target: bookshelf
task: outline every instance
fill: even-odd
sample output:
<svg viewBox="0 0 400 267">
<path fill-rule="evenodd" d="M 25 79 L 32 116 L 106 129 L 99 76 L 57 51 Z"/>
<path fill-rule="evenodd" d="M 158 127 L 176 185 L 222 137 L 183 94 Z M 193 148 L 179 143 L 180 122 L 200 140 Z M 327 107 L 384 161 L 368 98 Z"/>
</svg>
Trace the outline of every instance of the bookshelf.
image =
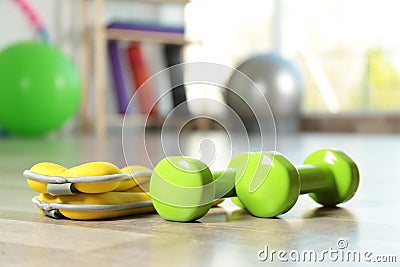
<svg viewBox="0 0 400 267">
<path fill-rule="evenodd" d="M 106 45 L 108 40 L 117 40 L 147 42 L 156 42 L 166 44 L 186 44 L 182 35 L 176 34 L 176 36 L 170 34 L 143 32 L 133 32 L 132 30 L 112 29 L 107 29 L 104 17 L 105 5 L 106 1 L 135 2 L 169 4 L 179 4 L 184 5 L 190 0 L 80 0 L 80 13 L 82 26 L 81 49 L 81 59 L 82 83 L 83 90 L 82 95 L 82 103 L 80 113 L 80 119 L 83 131 L 87 132 L 90 125 L 94 125 L 94 131 L 97 136 L 105 136 L 108 125 L 113 125 L 122 121 L 121 115 L 108 116 L 106 112 L 107 61 Z M 94 100 L 93 119 L 89 118 L 89 103 L 92 96 Z M 137 121 L 143 122 L 145 119 L 137 116 L 132 119 L 138 118 Z M 90 92 L 90 88 L 93 88 L 93 92 Z"/>
<path fill-rule="evenodd" d="M 145 42 L 155 42 L 167 44 L 175 44 L 182 45 L 186 43 L 182 38 L 182 34 L 177 34 L 157 32 L 147 32 L 131 30 L 113 29 L 106 29 L 106 35 L 107 39 L 112 40 L 134 41 Z"/>
</svg>

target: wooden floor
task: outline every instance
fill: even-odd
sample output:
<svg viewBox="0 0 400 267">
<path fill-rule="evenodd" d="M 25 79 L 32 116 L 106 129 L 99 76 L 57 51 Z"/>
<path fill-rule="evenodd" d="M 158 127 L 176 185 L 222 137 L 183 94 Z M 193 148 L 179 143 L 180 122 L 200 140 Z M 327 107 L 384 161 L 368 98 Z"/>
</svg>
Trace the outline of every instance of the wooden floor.
<svg viewBox="0 0 400 267">
<path fill-rule="evenodd" d="M 230 203 L 225 203 L 223 208 L 215 208 L 198 222 L 182 224 L 164 221 L 156 213 L 101 221 L 88 221 L 56 220 L 42 216 L 31 203 L 31 198 L 35 195 L 28 187 L 22 175 L 23 170 L 28 169 L 37 162 L 52 161 L 68 166 L 95 160 L 107 160 L 124 167 L 125 162 L 122 151 L 120 134 L 115 133 L 102 140 L 89 137 L 60 136 L 56 135 L 45 139 L 0 138 L 0 266 L 215 266 L 309 266 L 307 259 L 296 263 L 296 250 L 301 254 L 308 250 L 314 250 L 320 258 L 324 250 L 339 251 L 331 255 L 327 254 L 320 264 L 340 266 L 355 264 L 339 256 L 350 250 L 366 254 L 370 260 L 397 260 L 397 263 L 386 263 L 385 266 L 399 266 L 400 258 L 400 136 L 306 134 L 277 137 L 277 149 L 299 164 L 307 154 L 320 147 L 336 147 L 348 152 L 359 165 L 361 176 L 359 191 L 352 200 L 334 209 L 321 208 L 307 196 L 302 196 L 292 210 L 276 219 L 262 219 L 252 217 L 244 210 L 233 207 Z M 180 142 L 185 153 L 198 153 L 198 140 L 215 140 L 214 149 L 221 154 L 236 153 L 245 148 L 242 142 L 234 141 L 231 152 L 225 136 L 217 133 L 194 133 L 182 138 Z M 148 160 L 141 140 L 131 136 L 132 140 L 127 140 L 124 148 L 129 155 L 127 159 L 128 163 L 147 164 Z M 161 148 L 157 146 L 158 134 L 149 135 L 146 142 L 149 158 L 154 161 L 163 155 Z M 285 250 L 287 262 L 279 260 L 277 254 L 269 255 L 273 251 Z M 262 250 L 267 247 L 269 257 L 264 262 L 258 259 L 267 256 Z M 226 160 L 216 159 L 214 166 L 223 165 Z M 338 240 L 341 245 L 347 243 L 347 248 L 338 248 Z M 174 143 L 174 138 L 170 136 L 168 140 Z M 383 258 L 377 256 L 395 256 Z M 270 143 L 274 140 L 264 140 Z"/>
</svg>

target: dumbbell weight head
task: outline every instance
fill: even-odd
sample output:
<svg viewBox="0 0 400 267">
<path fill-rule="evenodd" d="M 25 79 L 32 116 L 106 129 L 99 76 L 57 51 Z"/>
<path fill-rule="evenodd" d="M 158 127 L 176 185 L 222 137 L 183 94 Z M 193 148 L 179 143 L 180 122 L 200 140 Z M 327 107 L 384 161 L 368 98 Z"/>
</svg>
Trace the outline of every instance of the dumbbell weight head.
<svg viewBox="0 0 400 267">
<path fill-rule="evenodd" d="M 254 153 L 242 153 L 235 156 L 229 164 L 229 168 L 237 168 L 236 181 L 236 191 L 239 201 L 236 202 L 241 206 L 246 208 L 249 212 L 255 216 L 264 218 L 271 217 L 284 213 L 293 207 L 300 193 L 300 185 L 299 176 L 294 166 L 281 154 L 277 152 L 258 152 Z"/>
<path fill-rule="evenodd" d="M 309 194 L 312 199 L 325 206 L 333 206 L 347 201 L 352 198 L 357 190 L 359 183 L 359 172 L 356 164 L 351 158 L 341 151 L 332 149 L 322 149 L 314 152 L 306 158 L 303 164 L 314 166 L 323 171 L 324 175 L 329 176 L 331 182 L 325 189 Z"/>
<path fill-rule="evenodd" d="M 333 206 L 351 199 L 357 190 L 359 182 L 359 174 L 357 166 L 351 158 L 344 153 L 340 151 L 332 149 L 322 149 L 314 152 L 305 159 L 304 165 L 294 166 L 281 154 L 266 152 L 253 153 L 248 155 L 244 153 L 237 156 L 232 160 L 229 166 L 232 168 L 238 168 L 237 172 L 236 191 L 239 198 L 233 198 L 233 202 L 237 205 L 243 208 L 247 208 L 253 215 L 261 217 L 272 217 L 286 212 L 295 204 L 298 194 L 309 194 L 316 202 L 326 206 Z M 268 173 L 263 170 L 263 166 L 269 166 L 262 163 L 267 160 L 266 155 L 271 159 L 271 168 Z M 257 190 L 252 189 L 254 180 L 258 186 Z M 245 157 L 259 157 L 250 161 Z M 250 162 L 249 166 L 243 165 L 246 161 Z M 290 183 L 293 188 L 288 190 Z M 257 204 L 262 200 L 263 205 Z M 275 197 L 280 195 L 284 198 Z M 258 166 L 253 165 L 258 162 Z M 287 203 L 284 201 L 287 197 Z M 264 160 L 260 159 L 264 156 Z"/>
<path fill-rule="evenodd" d="M 215 186 L 212 174 L 206 164 L 198 160 L 186 157 L 177 156 L 175 157 L 168 157 L 161 160 L 155 167 L 150 180 L 150 193 L 152 202 L 159 215 L 168 220 L 184 222 L 195 220 L 205 215 L 212 205 L 215 194 Z"/>
</svg>

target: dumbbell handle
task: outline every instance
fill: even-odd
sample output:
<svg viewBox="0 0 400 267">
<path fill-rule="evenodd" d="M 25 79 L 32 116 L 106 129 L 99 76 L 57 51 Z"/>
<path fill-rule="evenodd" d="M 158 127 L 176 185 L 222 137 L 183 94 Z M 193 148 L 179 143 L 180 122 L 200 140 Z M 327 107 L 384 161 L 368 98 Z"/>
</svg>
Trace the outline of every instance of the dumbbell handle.
<svg viewBox="0 0 400 267">
<path fill-rule="evenodd" d="M 300 188 L 300 194 L 307 194 L 326 188 L 330 186 L 331 181 L 330 177 L 326 175 L 323 170 L 315 166 L 311 165 L 297 165 L 296 168 L 299 174 L 301 187 Z M 212 172 L 216 190 L 215 195 L 215 199 L 224 198 L 236 197 L 235 182 L 236 169 L 231 168 L 226 170 L 216 171 Z"/>
<path fill-rule="evenodd" d="M 212 171 L 213 178 L 215 182 L 215 199 L 224 198 L 236 197 L 235 183 L 236 169 L 231 168 L 227 168 L 229 169 L 218 171 Z"/>
<path fill-rule="evenodd" d="M 324 171 L 317 167 L 312 165 L 298 165 L 296 166 L 295 166 L 299 174 L 300 178 L 300 193 L 302 194 L 306 194 L 314 192 L 325 188 L 329 188 L 331 183 L 331 181 L 330 176 L 325 173 Z"/>
<path fill-rule="evenodd" d="M 331 179 L 324 171 L 317 167 L 312 165 L 297 165 L 296 168 L 299 174 L 300 180 L 300 194 L 308 194 L 329 187 L 331 183 Z M 236 169 L 231 168 L 226 170 L 216 171 L 212 172 L 216 190 L 215 199 L 224 198 L 236 197 L 235 182 Z"/>
</svg>

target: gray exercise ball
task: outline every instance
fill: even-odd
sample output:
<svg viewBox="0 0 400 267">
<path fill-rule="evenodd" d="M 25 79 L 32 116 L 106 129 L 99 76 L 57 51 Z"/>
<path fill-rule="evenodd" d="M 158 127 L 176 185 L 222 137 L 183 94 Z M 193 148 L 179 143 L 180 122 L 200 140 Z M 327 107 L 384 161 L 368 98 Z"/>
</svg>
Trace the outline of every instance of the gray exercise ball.
<svg viewBox="0 0 400 267">
<path fill-rule="evenodd" d="M 269 104 L 275 119 L 276 125 L 278 130 L 297 130 L 299 123 L 299 119 L 300 109 L 304 87 L 304 82 L 298 69 L 290 62 L 277 53 L 269 53 L 267 54 L 259 54 L 251 57 L 239 65 L 236 69 L 249 77 L 257 85 L 258 89 L 254 86 L 251 88 L 247 87 L 249 83 L 243 80 L 237 72 L 233 73 L 227 82 L 226 99 L 227 103 L 242 119 L 248 129 L 257 128 L 258 124 L 253 112 L 260 114 L 258 111 L 265 103 L 265 99 L 261 96 L 264 95 Z M 265 114 L 266 118 L 271 114 Z M 258 121 L 263 119 L 261 116 Z"/>
</svg>

